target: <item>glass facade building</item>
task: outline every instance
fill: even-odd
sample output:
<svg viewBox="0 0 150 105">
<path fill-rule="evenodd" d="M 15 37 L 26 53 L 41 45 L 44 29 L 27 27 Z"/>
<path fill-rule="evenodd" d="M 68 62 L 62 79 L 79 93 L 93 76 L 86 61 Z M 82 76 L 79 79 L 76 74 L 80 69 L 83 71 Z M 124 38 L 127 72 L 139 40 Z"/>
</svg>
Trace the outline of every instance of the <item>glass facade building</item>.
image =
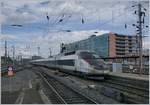
<svg viewBox="0 0 150 105">
<path fill-rule="evenodd" d="M 102 57 L 112 57 L 123 56 L 131 54 L 137 54 L 138 50 L 136 49 L 138 48 L 136 36 L 118 35 L 120 34 L 112 33 L 105 33 L 107 34 L 98 35 L 100 36 L 93 35 L 86 39 L 71 43 L 67 44 L 64 44 L 64 46 L 65 50 L 62 52 L 67 53 L 73 52 L 77 50 L 88 50 L 93 51 L 100 55 Z"/>
<path fill-rule="evenodd" d="M 79 41 L 72 43 L 67 44 L 63 45 L 65 46 L 65 51 L 63 51 L 67 53 L 72 52 L 78 50 L 88 50 L 93 51 L 100 55 L 100 56 L 107 57 L 109 56 L 109 50 L 108 52 L 109 48 L 108 49 L 109 45 L 108 46 L 109 41 L 108 34 L 104 34 L 99 36 L 93 35 L 87 39 Z"/>
</svg>

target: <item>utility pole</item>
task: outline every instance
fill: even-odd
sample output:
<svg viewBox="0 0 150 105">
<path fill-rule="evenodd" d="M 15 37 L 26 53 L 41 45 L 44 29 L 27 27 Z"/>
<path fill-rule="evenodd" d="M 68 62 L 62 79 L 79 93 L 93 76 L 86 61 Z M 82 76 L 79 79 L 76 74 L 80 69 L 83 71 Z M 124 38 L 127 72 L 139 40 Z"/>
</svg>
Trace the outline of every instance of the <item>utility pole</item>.
<svg viewBox="0 0 150 105">
<path fill-rule="evenodd" d="M 11 57 L 10 56 L 10 53 L 8 52 L 10 52 L 8 47 L 7 52 L 7 58 Z"/>
<path fill-rule="evenodd" d="M 50 47 L 49 49 L 49 55 L 50 53 L 49 57 L 51 57 L 52 56 L 52 52 Z"/>
<path fill-rule="evenodd" d="M 140 69 L 139 67 L 140 73 L 141 76 L 143 69 L 143 59 L 142 55 L 143 57 L 143 52 L 142 39 L 142 14 L 141 9 L 141 5 L 139 2 L 138 7 L 138 13 L 139 21 L 138 19 L 139 23 L 139 26 L 138 24 L 139 28 L 139 56 L 140 58 L 139 63 Z"/>
<path fill-rule="evenodd" d="M 138 40 L 139 54 L 138 52 L 139 58 L 139 75 L 142 75 L 143 69 L 143 47 L 142 42 L 143 44 L 142 37 L 143 39 L 142 34 L 142 29 L 143 31 L 145 20 L 144 21 L 145 17 L 145 13 L 147 10 L 145 7 L 144 9 L 140 2 L 136 5 L 137 7 L 138 5 L 138 10 L 133 13 L 138 15 L 138 19 L 137 24 L 133 24 L 133 26 L 134 26 L 138 29 L 136 30 L 137 32 Z M 148 27 L 149 26 L 145 26 L 147 29 Z M 135 6 L 131 6 L 134 7 L 135 7 Z"/>
<path fill-rule="evenodd" d="M 13 65 L 14 67 L 15 57 L 15 46 L 12 46 L 13 54 Z"/>
<path fill-rule="evenodd" d="M 40 47 L 39 46 L 37 47 L 38 51 L 38 56 L 40 56 Z"/>
<path fill-rule="evenodd" d="M 19 57 L 21 64 L 23 63 L 22 60 L 22 54 L 23 53 L 19 52 Z"/>
<path fill-rule="evenodd" d="M 7 62 L 7 40 L 5 38 L 5 65 Z"/>
</svg>

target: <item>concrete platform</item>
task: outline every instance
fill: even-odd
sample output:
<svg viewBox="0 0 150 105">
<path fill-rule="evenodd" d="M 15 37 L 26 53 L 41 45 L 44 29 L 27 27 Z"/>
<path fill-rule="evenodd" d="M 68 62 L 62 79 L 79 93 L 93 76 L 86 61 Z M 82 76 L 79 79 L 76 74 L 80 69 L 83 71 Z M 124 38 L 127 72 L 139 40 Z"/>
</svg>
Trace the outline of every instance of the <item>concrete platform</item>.
<svg viewBox="0 0 150 105">
<path fill-rule="evenodd" d="M 115 72 L 110 72 L 109 75 L 120 77 L 131 79 L 140 80 L 149 81 L 149 75 L 141 75 L 141 76 L 138 74 L 125 73 Z"/>
<path fill-rule="evenodd" d="M 20 91 L 15 91 L 11 92 L 7 91 L 3 91 L 2 93 L 1 91 L 1 104 L 14 104 L 20 93 Z"/>
<path fill-rule="evenodd" d="M 8 77 L 7 75 L 1 78 L 1 94 L 2 92 L 1 103 L 4 104 L 44 104 L 44 101 L 42 99 L 43 95 L 42 97 L 41 95 L 37 89 L 37 83 L 38 85 L 40 81 L 39 80 L 38 76 L 29 70 L 26 70 L 25 68 L 25 70 L 18 72 L 12 77 Z"/>
<path fill-rule="evenodd" d="M 21 104 L 44 104 L 44 102 L 42 100 L 40 94 L 36 91 L 38 90 L 32 89 L 26 89 L 24 92 L 24 96 L 23 100 Z"/>
</svg>

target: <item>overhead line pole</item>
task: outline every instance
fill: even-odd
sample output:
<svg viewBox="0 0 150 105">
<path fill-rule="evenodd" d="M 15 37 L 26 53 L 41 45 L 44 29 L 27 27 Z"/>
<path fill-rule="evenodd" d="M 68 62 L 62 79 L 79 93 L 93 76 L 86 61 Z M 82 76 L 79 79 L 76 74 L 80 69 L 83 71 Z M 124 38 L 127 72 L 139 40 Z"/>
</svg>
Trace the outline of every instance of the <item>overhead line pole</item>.
<svg viewBox="0 0 150 105">
<path fill-rule="evenodd" d="M 139 51 L 138 53 L 139 57 L 139 75 L 142 75 L 143 73 L 143 44 L 142 46 L 143 42 L 142 39 L 143 41 L 142 37 L 143 39 L 142 33 L 143 35 L 142 31 L 144 27 L 148 28 L 148 26 L 144 26 L 145 22 L 145 19 L 144 19 L 146 15 L 145 16 L 145 12 L 148 10 L 142 6 L 140 1 L 137 5 L 133 5 L 132 7 L 133 7 L 137 6 L 138 8 L 138 10 L 133 12 L 135 13 L 134 14 L 138 15 L 138 18 L 137 25 L 135 24 L 131 24 L 134 26 L 139 30 L 135 30 L 137 31 L 138 41 L 138 47 L 137 47 Z"/>
<path fill-rule="evenodd" d="M 5 65 L 7 62 L 7 40 L 5 38 Z"/>
<path fill-rule="evenodd" d="M 15 56 L 15 46 L 12 46 L 13 52 L 13 66 L 14 68 Z"/>
<path fill-rule="evenodd" d="M 37 47 L 38 51 L 38 56 L 40 56 L 40 47 L 39 46 Z"/>
<path fill-rule="evenodd" d="M 49 49 L 49 55 L 50 53 L 49 57 L 51 57 L 52 56 L 52 52 L 50 47 Z"/>
<path fill-rule="evenodd" d="M 143 60 L 142 55 L 143 57 L 142 51 L 143 53 L 142 42 L 142 14 L 141 9 L 141 5 L 139 2 L 138 6 L 138 10 L 139 24 L 139 56 L 140 60 L 139 61 L 139 67 L 140 65 L 139 70 L 140 68 L 139 72 L 140 70 L 140 76 L 142 74 L 143 70 Z"/>
</svg>

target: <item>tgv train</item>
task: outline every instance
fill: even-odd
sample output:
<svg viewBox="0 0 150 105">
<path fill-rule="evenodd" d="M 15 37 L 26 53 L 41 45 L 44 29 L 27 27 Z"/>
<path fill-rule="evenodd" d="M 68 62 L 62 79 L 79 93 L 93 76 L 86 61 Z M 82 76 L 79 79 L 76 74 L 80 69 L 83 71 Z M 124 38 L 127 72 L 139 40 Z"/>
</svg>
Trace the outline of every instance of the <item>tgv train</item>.
<svg viewBox="0 0 150 105">
<path fill-rule="evenodd" d="M 103 79 L 105 74 L 107 74 L 109 71 L 105 62 L 101 59 L 100 58 L 96 53 L 85 50 L 79 50 L 71 54 L 66 54 L 60 55 L 62 54 L 53 57 L 51 58 L 35 60 L 31 61 L 32 64 L 37 65 L 44 66 L 68 73 L 81 76 L 88 78 L 95 79 Z"/>
</svg>

